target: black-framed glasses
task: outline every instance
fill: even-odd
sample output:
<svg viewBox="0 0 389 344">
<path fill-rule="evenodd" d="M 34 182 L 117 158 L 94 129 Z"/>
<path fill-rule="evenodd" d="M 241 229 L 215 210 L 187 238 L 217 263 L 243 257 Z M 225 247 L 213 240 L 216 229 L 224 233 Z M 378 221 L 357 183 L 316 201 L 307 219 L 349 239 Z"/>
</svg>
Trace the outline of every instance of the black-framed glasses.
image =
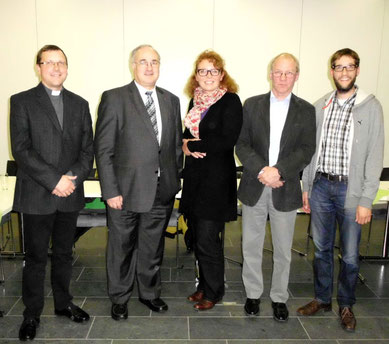
<svg viewBox="0 0 389 344">
<path fill-rule="evenodd" d="M 350 71 L 348 72 L 355 71 L 358 67 L 358 66 L 354 64 L 351 64 L 346 66 L 340 65 L 332 65 L 332 69 L 336 72 L 343 72 L 344 69 L 346 69 L 346 71 Z"/>
<path fill-rule="evenodd" d="M 220 75 L 220 69 L 198 69 L 197 72 L 198 75 L 203 77 L 208 75 L 209 72 L 212 76 L 216 76 Z"/>
<path fill-rule="evenodd" d="M 48 66 L 53 67 L 57 65 L 59 68 L 67 66 L 67 63 L 64 61 L 54 61 L 48 60 L 50 61 L 43 61 L 38 64 L 40 65 L 44 65 Z"/>
</svg>

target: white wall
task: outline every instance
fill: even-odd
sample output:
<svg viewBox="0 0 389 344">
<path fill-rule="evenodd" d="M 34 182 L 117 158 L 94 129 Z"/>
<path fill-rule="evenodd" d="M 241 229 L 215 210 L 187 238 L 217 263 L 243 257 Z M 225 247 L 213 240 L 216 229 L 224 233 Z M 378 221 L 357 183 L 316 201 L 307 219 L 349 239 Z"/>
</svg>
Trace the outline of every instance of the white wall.
<svg viewBox="0 0 389 344">
<path fill-rule="evenodd" d="M 183 88 L 192 69 L 195 58 L 204 49 L 213 48 L 225 58 L 228 71 L 240 86 L 239 94 L 243 102 L 248 96 L 268 92 L 267 68 L 269 61 L 278 53 L 285 51 L 293 53 L 300 59 L 301 71 L 299 82 L 295 86 L 295 93 L 309 101 L 313 102 L 332 88 L 328 72 L 328 61 L 331 54 L 339 48 L 349 47 L 357 51 L 361 58 L 361 72 L 357 83 L 363 90 L 376 94 L 383 106 L 386 119 L 386 147 L 385 166 L 389 166 L 389 68 L 389 0 L 176 0 L 0 0 L 0 139 L 0 172 L 4 171 L 6 162 L 11 156 L 9 145 L 9 97 L 13 94 L 35 86 L 38 82 L 34 67 L 35 54 L 43 44 L 55 44 L 63 48 L 69 59 L 69 75 L 65 86 L 88 100 L 94 121 L 101 94 L 104 90 L 126 84 L 132 79 L 129 70 L 129 52 L 138 45 L 145 43 L 151 44 L 161 53 L 162 61 L 159 85 L 180 96 L 183 116 L 189 100 L 183 95 Z"/>
</svg>

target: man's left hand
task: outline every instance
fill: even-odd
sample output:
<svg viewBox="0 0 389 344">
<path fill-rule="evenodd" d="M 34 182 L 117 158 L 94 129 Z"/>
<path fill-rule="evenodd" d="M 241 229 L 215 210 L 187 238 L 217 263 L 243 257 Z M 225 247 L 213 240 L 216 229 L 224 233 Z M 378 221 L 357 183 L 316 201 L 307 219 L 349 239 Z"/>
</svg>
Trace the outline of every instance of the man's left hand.
<svg viewBox="0 0 389 344">
<path fill-rule="evenodd" d="M 272 187 L 272 185 L 277 185 L 277 183 L 275 183 L 280 181 L 280 175 L 277 168 L 268 166 L 267 166 L 262 169 L 263 173 L 261 173 L 258 177 L 259 181 L 263 184 L 267 186 Z"/>
<path fill-rule="evenodd" d="M 363 225 L 371 221 L 372 212 L 370 208 L 367 208 L 362 206 L 358 206 L 356 210 L 356 219 L 355 221 L 359 224 Z"/>
</svg>

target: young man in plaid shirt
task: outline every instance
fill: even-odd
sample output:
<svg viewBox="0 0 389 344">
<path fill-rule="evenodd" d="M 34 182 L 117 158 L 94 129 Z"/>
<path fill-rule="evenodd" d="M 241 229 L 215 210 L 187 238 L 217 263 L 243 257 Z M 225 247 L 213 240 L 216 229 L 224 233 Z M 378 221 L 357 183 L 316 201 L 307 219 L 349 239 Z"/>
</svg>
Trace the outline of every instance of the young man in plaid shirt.
<svg viewBox="0 0 389 344">
<path fill-rule="evenodd" d="M 330 311 L 333 286 L 334 256 L 333 252 L 337 223 L 340 231 L 340 250 L 342 257 L 338 283 L 337 299 L 342 328 L 351 333 L 355 330 L 356 322 L 352 309 L 355 299 L 355 291 L 359 269 L 359 246 L 361 234 L 361 225 L 368 223 L 371 219 L 371 207 L 379 186 L 379 180 L 383 164 L 384 130 L 382 107 L 374 95 L 365 93 L 354 83 L 360 71 L 359 65 L 360 61 L 358 53 L 348 48 L 336 51 L 331 58 L 331 73 L 336 89 L 322 98 L 315 104 L 317 125 L 316 152 L 310 164 L 305 168 L 303 176 L 303 207 L 306 212 L 311 212 L 311 229 L 315 246 L 314 275 L 315 299 L 296 311 L 301 315 L 313 315 L 320 311 Z"/>
</svg>

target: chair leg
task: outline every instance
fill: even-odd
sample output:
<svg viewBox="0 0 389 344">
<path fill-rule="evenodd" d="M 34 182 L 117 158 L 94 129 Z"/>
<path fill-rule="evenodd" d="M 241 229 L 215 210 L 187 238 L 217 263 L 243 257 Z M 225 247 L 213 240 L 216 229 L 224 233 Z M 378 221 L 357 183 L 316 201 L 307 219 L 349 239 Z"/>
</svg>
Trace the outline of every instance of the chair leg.
<svg viewBox="0 0 389 344">
<path fill-rule="evenodd" d="M 0 247 L 0 264 L 1 276 L 0 283 L 6 282 L 5 281 L 5 275 L 3 263 L 1 252 L 2 251 Z"/>
<path fill-rule="evenodd" d="M 307 235 L 306 251 L 309 252 L 309 247 L 311 236 L 311 227 L 310 229 L 311 225 L 310 227 L 311 223 L 311 219 L 309 219 L 309 221 L 307 229 L 307 233 L 306 237 Z"/>
<path fill-rule="evenodd" d="M 368 254 L 370 244 L 371 234 L 373 219 L 373 214 L 372 214 L 370 223 L 369 224 L 368 236 L 367 240 L 366 249 L 366 257 Z"/>
<path fill-rule="evenodd" d="M 223 250 L 224 259 L 230 262 L 238 265 L 242 267 L 243 265 L 244 264 L 240 262 L 224 255 L 225 245 L 225 227 L 221 233 L 222 250 Z"/>
<path fill-rule="evenodd" d="M 15 256 L 16 252 L 15 239 L 14 235 L 12 219 L 12 212 L 10 215 L 10 220 L 8 224 L 8 227 L 10 231 L 10 235 L 12 251 L 13 251 Z"/>
<path fill-rule="evenodd" d="M 178 220 L 177 218 L 176 234 L 176 267 L 178 270 L 179 266 L 179 235 L 178 224 Z"/>
</svg>

